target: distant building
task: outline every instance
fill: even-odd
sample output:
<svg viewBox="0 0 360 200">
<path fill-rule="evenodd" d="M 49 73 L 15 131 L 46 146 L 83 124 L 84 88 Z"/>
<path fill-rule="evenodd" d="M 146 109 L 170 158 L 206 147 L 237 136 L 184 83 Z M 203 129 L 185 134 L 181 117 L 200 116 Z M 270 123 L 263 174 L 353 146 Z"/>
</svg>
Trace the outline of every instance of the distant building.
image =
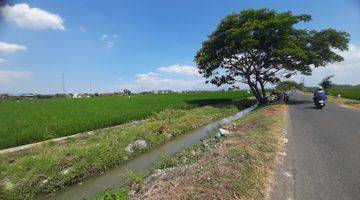
<svg viewBox="0 0 360 200">
<path fill-rule="evenodd" d="M 189 90 L 187 91 L 182 91 L 180 92 L 184 94 L 191 93 L 205 93 L 210 91 L 202 90 Z"/>
<path fill-rule="evenodd" d="M 33 99 L 35 96 L 33 93 L 25 93 L 19 96 L 22 98 Z"/>
<path fill-rule="evenodd" d="M 169 90 L 153 90 L 155 91 L 150 91 L 150 93 L 157 94 L 164 94 L 175 93 L 173 91 Z"/>
<path fill-rule="evenodd" d="M 0 94 L 0 99 L 6 99 L 10 97 L 8 94 Z"/>
<path fill-rule="evenodd" d="M 173 91 L 169 90 L 159 90 L 158 93 L 162 94 L 166 94 L 175 93 Z"/>
<path fill-rule="evenodd" d="M 91 96 L 89 94 L 85 93 L 76 93 L 72 95 L 72 98 L 90 98 Z"/>
<path fill-rule="evenodd" d="M 67 94 L 59 93 L 57 93 L 53 95 L 53 97 L 58 98 L 64 98 L 68 97 Z"/>
</svg>

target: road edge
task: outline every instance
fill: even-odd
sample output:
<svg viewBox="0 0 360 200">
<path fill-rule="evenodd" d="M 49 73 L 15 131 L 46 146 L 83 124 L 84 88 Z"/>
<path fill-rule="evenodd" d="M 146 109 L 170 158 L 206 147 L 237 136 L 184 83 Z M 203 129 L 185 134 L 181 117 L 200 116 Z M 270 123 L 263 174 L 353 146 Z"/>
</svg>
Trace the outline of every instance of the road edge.
<svg viewBox="0 0 360 200">
<path fill-rule="evenodd" d="M 277 165 L 274 171 L 273 181 L 270 192 L 269 197 L 270 200 L 291 200 L 295 199 L 294 182 L 295 171 L 294 166 L 293 151 L 294 153 L 293 146 L 293 142 L 292 137 L 293 135 L 291 127 L 292 127 L 292 122 L 290 114 L 290 108 L 288 105 L 285 113 L 284 113 L 286 121 L 285 120 L 286 125 L 284 126 L 283 135 L 283 144 L 280 151 L 278 153 L 277 161 Z"/>
</svg>

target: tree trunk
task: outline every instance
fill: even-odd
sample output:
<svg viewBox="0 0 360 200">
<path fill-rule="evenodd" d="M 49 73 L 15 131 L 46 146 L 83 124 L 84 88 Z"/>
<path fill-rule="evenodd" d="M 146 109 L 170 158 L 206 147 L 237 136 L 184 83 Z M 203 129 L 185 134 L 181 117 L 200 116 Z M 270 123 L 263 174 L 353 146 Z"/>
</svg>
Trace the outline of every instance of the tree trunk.
<svg viewBox="0 0 360 200">
<path fill-rule="evenodd" d="M 252 81 L 248 80 L 247 83 L 248 81 L 248 86 L 249 86 L 252 92 L 257 100 L 259 104 L 266 104 L 267 102 L 266 96 L 264 97 L 263 97 L 258 88 L 257 85 L 256 85 L 250 82 Z"/>
<path fill-rule="evenodd" d="M 254 88 L 252 84 L 248 83 L 248 85 L 253 94 L 258 101 L 260 97 L 260 95 Z"/>
<path fill-rule="evenodd" d="M 262 81 L 259 81 L 261 87 L 262 97 L 265 98 L 266 98 L 266 92 L 265 87 Z"/>
</svg>

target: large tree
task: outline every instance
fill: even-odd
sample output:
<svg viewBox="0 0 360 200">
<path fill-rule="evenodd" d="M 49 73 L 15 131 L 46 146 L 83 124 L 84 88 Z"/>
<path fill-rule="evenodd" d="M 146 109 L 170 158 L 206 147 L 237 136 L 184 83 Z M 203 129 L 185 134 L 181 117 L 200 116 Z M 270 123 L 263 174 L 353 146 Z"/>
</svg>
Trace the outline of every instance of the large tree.
<svg viewBox="0 0 360 200">
<path fill-rule="evenodd" d="M 314 30 L 300 29 L 298 23 L 311 21 L 311 15 L 294 15 L 290 12 L 285 12 L 279 13 L 273 10 L 265 9 L 256 10 L 252 9 L 250 10 L 245 10 L 237 14 L 231 14 L 221 21 L 217 28 L 202 45 L 201 49 L 197 53 L 195 57 L 195 61 L 200 72 L 209 82 L 218 86 L 228 84 L 238 88 L 238 83 L 246 83 L 250 88 L 254 95 L 260 103 L 266 103 L 266 92 L 265 87 L 267 83 L 276 83 L 297 73 L 307 75 L 311 75 L 312 67 L 324 66 L 329 63 L 342 61 L 344 59 L 340 55 L 336 54 L 334 50 L 338 50 L 343 51 L 348 49 L 349 34 L 332 29 L 328 29 L 319 31 Z"/>
</svg>

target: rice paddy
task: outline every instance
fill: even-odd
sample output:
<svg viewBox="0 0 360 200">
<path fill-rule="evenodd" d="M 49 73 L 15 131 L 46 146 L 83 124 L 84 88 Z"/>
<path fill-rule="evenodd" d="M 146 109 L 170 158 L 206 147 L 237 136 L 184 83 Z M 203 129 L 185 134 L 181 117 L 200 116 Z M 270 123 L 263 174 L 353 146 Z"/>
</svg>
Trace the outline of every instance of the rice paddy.
<svg viewBox="0 0 360 200">
<path fill-rule="evenodd" d="M 329 93 L 333 96 L 338 96 L 340 94 L 341 97 L 356 100 L 360 100 L 360 88 L 332 88 L 334 89 L 330 89 Z"/>
<path fill-rule="evenodd" d="M 121 124 L 135 120 L 145 119 L 158 112 L 167 109 L 189 109 L 205 105 L 223 103 L 236 99 L 242 99 L 251 95 L 237 90 L 237 92 L 216 92 L 181 94 L 162 94 L 131 96 L 131 98 L 125 96 L 103 97 L 80 99 L 55 99 L 33 100 L 21 100 L 20 102 L 13 100 L 0 102 L 0 149 L 12 147 L 78 133 Z"/>
</svg>

